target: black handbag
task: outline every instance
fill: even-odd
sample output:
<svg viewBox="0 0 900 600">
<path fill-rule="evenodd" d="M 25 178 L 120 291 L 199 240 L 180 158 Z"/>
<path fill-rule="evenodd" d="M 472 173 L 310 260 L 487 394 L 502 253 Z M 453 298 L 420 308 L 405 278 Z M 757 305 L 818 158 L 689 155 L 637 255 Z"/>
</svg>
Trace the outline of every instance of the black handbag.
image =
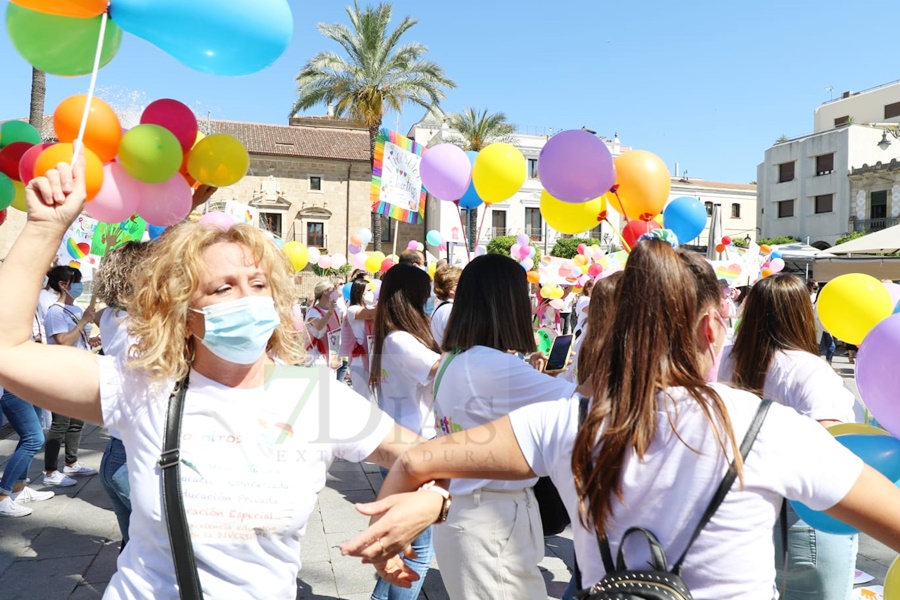
<svg viewBox="0 0 900 600">
<path fill-rule="evenodd" d="M 538 504 L 544 536 L 551 536 L 560 534 L 570 523 L 569 515 L 557 489 L 549 477 L 540 477 L 534 487 L 533 491 Z"/>
<path fill-rule="evenodd" d="M 681 577 L 682 564 L 691 546 L 714 514 L 732 486 L 737 474 L 734 462 L 732 462 L 694 531 L 683 553 L 670 570 L 667 564 L 664 550 L 655 535 L 647 529 L 633 526 L 625 531 L 620 544 L 616 563 L 614 565 L 608 539 L 597 535 L 606 574 L 602 580 L 590 588 L 576 592 L 575 596 L 581 600 L 692 600 L 691 594 Z M 650 547 L 650 569 L 634 570 L 628 568 L 624 559 L 624 545 L 628 537 L 638 532 L 646 538 Z M 771 400 L 763 400 L 740 446 L 741 456 L 745 461 L 756 438 L 771 404 Z M 577 584 L 581 587 L 579 572 Z"/>
<path fill-rule="evenodd" d="M 185 600 L 203 600 L 203 594 L 200 583 L 183 501 L 180 477 L 180 453 L 179 442 L 185 395 L 189 383 L 186 375 L 173 389 L 169 399 L 164 436 L 163 449 L 158 463 L 161 469 L 161 491 L 163 506 L 174 564 L 180 599 Z"/>
</svg>

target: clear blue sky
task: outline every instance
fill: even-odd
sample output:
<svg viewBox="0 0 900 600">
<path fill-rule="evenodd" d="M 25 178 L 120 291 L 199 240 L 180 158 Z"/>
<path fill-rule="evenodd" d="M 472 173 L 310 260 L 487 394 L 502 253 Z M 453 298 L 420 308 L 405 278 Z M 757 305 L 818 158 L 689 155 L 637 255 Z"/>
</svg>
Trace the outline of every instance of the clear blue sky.
<svg viewBox="0 0 900 600">
<path fill-rule="evenodd" d="M 450 92 L 442 107 L 450 113 L 471 106 L 504 112 L 519 128 L 591 128 L 608 137 L 618 130 L 622 144 L 655 152 L 672 167 L 676 161 L 693 177 L 746 183 L 754 179 L 765 150 L 782 134 L 792 137 L 812 131 L 813 109 L 824 101 L 846 90 L 856 91 L 900 79 L 895 38 L 891 28 L 879 25 L 896 12 L 896 3 L 885 0 L 860 0 L 851 6 L 837 0 L 729 2 L 701 0 L 695 2 L 566 0 L 560 1 L 456 0 L 452 2 L 395 0 L 395 20 L 407 14 L 420 20 L 405 38 L 429 45 L 429 57 L 441 64 L 459 87 Z M 119 54 L 100 72 L 98 87 L 120 107 L 129 91 L 141 92 L 145 101 L 172 96 L 214 118 L 284 124 L 295 95 L 294 77 L 302 65 L 321 48 L 335 49 L 316 30 L 317 22 L 347 22 L 344 10 L 348 0 L 290 1 L 295 21 L 294 40 L 277 63 L 256 75 L 237 78 L 214 77 L 195 72 L 139 38 L 126 34 Z M 28 115 L 31 70 L 3 34 L 0 39 L 0 120 Z M 47 77 L 47 113 L 66 97 L 87 91 L 88 78 Z M 399 121 L 404 133 L 424 112 L 410 104 Z M 395 115 L 388 116 L 384 125 L 394 126 Z"/>
</svg>

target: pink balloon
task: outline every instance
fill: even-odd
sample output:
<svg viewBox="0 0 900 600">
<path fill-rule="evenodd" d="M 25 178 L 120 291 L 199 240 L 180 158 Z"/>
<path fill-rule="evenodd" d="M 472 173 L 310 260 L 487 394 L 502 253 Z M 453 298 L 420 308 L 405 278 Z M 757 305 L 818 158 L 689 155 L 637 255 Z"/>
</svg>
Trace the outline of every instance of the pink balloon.
<svg viewBox="0 0 900 600">
<path fill-rule="evenodd" d="M 235 225 L 235 219 L 226 213 L 219 211 L 212 211 L 204 215 L 199 219 L 199 223 L 210 228 L 217 228 L 226 231 Z"/>
<path fill-rule="evenodd" d="M 38 157 L 43 150 L 53 145 L 52 143 L 37 144 L 28 149 L 22 156 L 19 161 L 19 179 L 23 184 L 27 184 L 34 176 L 34 169 Z"/>
<path fill-rule="evenodd" d="M 391 258 L 386 258 L 382 263 L 381 267 L 380 268 L 380 272 L 383 274 L 387 272 L 393 265 L 394 267 L 394 262 Z"/>
<path fill-rule="evenodd" d="M 364 252 L 358 252 L 350 255 L 350 262 L 352 266 L 356 269 L 365 269 L 365 262 L 368 257 L 368 253 Z"/>
<path fill-rule="evenodd" d="M 332 260 L 330 256 L 326 255 L 321 255 L 317 263 L 320 269 L 330 269 L 332 265 Z"/>
<path fill-rule="evenodd" d="M 140 182 L 140 198 L 138 214 L 146 220 L 149 224 L 159 226 L 169 226 L 178 223 L 188 216 L 191 211 L 192 191 L 185 179 L 178 172 L 172 177 L 163 183 L 151 184 Z"/>
<path fill-rule="evenodd" d="M 191 109 L 179 101 L 171 99 L 161 99 L 153 102 L 142 112 L 140 124 L 154 124 L 162 126 L 172 132 L 178 140 L 185 153 L 189 152 L 196 141 L 198 129 L 196 118 Z"/>
<path fill-rule="evenodd" d="M 118 223 L 129 218 L 138 210 L 141 192 L 140 182 L 131 177 L 119 163 L 111 162 L 103 166 L 103 184 L 97 195 L 90 201 L 85 204 L 84 210 L 91 217 L 105 223 Z"/>
<path fill-rule="evenodd" d="M 429 193 L 441 200 L 454 201 L 460 199 L 467 191 L 471 178 L 472 165 L 465 152 L 453 144 L 444 143 L 433 147 L 424 152 L 420 166 L 420 174 L 422 182 Z"/>
<path fill-rule="evenodd" d="M 896 306 L 900 300 L 900 285 L 896 284 L 892 282 L 884 282 L 885 287 L 887 288 L 889 293 L 891 297 L 891 302 L 893 306 Z"/>
<path fill-rule="evenodd" d="M 407 249 L 410 250 L 417 250 L 419 245 L 417 241 L 413 240 L 412 240 L 408 242 Z"/>
</svg>

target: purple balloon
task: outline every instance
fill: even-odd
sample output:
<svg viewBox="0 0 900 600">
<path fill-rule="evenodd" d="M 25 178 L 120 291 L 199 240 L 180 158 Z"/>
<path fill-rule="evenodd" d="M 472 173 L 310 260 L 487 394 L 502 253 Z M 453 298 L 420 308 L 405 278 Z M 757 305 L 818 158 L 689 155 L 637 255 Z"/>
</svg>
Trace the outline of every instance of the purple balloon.
<svg viewBox="0 0 900 600">
<path fill-rule="evenodd" d="M 465 152 L 455 145 L 445 143 L 433 147 L 424 152 L 420 167 L 420 175 L 425 188 L 434 196 L 442 200 L 453 201 L 460 199 L 465 193 L 471 180 L 472 166 Z"/>
<path fill-rule="evenodd" d="M 897 391 L 900 387 L 900 369 L 897 369 L 897 355 L 900 350 L 900 314 L 894 314 L 879 323 L 867 334 L 859 348 L 856 369 L 856 381 L 862 400 L 880 424 L 895 437 L 900 437 L 900 404 L 897 400 Z"/>
<path fill-rule="evenodd" d="M 616 182 L 616 176 L 613 159 L 605 143 L 594 135 L 582 130 L 567 130 L 559 133 L 550 138 L 541 150 L 538 162 L 538 173 L 541 183 L 550 195 L 559 200 L 572 203 L 580 203 L 595 199 L 609 191 Z"/>
</svg>

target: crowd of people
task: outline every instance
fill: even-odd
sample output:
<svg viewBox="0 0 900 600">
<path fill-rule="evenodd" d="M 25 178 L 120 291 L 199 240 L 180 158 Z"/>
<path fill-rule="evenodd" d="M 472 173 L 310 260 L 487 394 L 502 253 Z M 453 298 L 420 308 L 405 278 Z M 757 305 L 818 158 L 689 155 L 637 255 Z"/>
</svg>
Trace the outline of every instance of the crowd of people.
<svg viewBox="0 0 900 600">
<path fill-rule="evenodd" d="M 208 597 L 295 598 L 300 539 L 334 459 L 376 462 L 386 476 L 377 501 L 358 508 L 373 519 L 369 528 L 340 549 L 375 565 L 372 599 L 415 599 L 435 558 L 450 598 L 547 598 L 538 564 L 544 556 L 543 499 L 534 492 L 539 476 L 552 484 L 565 516 L 572 524 L 577 568 L 565 596 L 596 585 L 617 568 L 605 556 L 620 554 L 628 566 L 648 563 L 648 547 L 623 541 L 632 527 L 649 530 L 696 598 L 847 598 L 852 587 L 857 538 L 819 533 L 784 506 L 786 498 L 828 513 L 900 550 L 899 489 L 835 440 L 826 427 L 854 421 L 853 397 L 819 353 L 815 313 L 803 280 L 780 273 L 738 292 L 719 281 L 703 257 L 658 238 L 637 242 L 623 271 L 600 277 L 578 293 L 568 291 L 561 309 L 547 319 L 520 264 L 494 253 L 475 258 L 463 269 L 442 263 L 430 278 L 421 252 L 409 249 L 379 280 L 359 271 L 345 283 L 325 279 L 315 284 L 309 306 L 300 305 L 291 265 L 275 244 L 252 226 L 215 227 L 183 222 L 152 242 L 127 244 L 111 252 L 96 276 L 96 295 L 84 310 L 75 302 L 82 292 L 77 269 L 54 267 L 41 282 L 68 225 L 83 210 L 84 175 L 63 163 L 27 186 L 28 222 L 0 269 L 0 283 L 9 301 L 0 316 L 0 383 L 6 388 L 1 407 L 21 439 L 0 480 L 0 516 L 28 516 L 27 505 L 53 496 L 24 485 L 29 464 L 44 443 L 43 409 L 52 415 L 46 442 L 43 484 L 61 486 L 93 472 L 78 461 L 78 437 L 84 422 L 102 423 L 110 433 L 100 472 L 122 531 L 122 550 L 105 598 L 176 598 L 193 584 Z M 570 362 L 557 372 L 537 350 L 539 327 L 575 337 Z M 723 476 L 732 469 L 738 479 L 696 537 L 692 535 Z M 740 443 L 756 418 L 761 396 L 775 401 L 743 458 Z M 179 467 L 180 487 L 163 497 L 159 480 L 172 464 Z M 166 436 L 174 419 L 181 429 L 174 456 Z M 189 539 L 178 538 L 178 508 L 185 514 Z M 101 335 L 87 335 L 92 322 Z"/>
</svg>

